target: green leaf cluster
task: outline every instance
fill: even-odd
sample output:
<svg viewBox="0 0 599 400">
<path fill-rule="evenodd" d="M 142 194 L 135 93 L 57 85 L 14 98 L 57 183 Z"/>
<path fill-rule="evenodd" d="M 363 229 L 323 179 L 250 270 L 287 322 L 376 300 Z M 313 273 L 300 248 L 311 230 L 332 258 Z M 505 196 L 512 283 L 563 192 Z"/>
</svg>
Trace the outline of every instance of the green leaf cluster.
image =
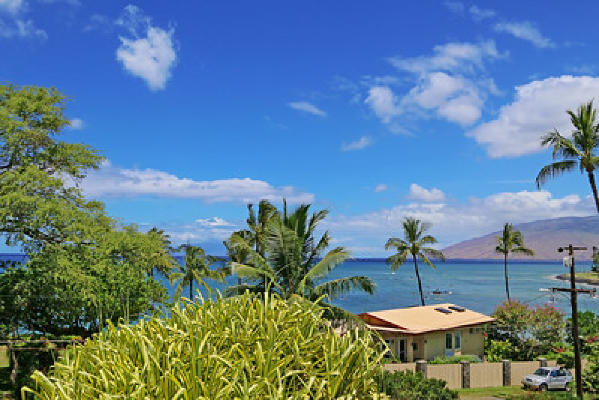
<svg viewBox="0 0 599 400">
<path fill-rule="evenodd" d="M 384 370 L 377 380 L 379 391 L 388 395 L 393 399 L 412 400 L 449 400 L 458 398 L 458 393 L 446 387 L 446 382 L 440 379 L 426 378 L 420 373 L 415 373 L 411 371 L 399 371 L 391 372 Z"/>
<path fill-rule="evenodd" d="M 144 320 L 135 325 L 108 326 L 106 330 L 94 336 L 83 345 L 74 347 L 55 364 L 50 374 L 34 373 L 35 386 L 23 391 L 33 393 L 39 399 L 96 399 L 100 398 L 155 399 L 339 399 L 356 399 L 375 398 L 377 387 L 375 380 L 383 354 L 377 351 L 370 333 L 364 330 L 354 330 L 341 337 L 337 336 L 322 317 L 322 309 L 313 303 L 303 300 L 287 301 L 274 294 L 253 295 L 249 293 L 213 301 L 179 304 L 172 308 L 168 317 Z"/>
</svg>

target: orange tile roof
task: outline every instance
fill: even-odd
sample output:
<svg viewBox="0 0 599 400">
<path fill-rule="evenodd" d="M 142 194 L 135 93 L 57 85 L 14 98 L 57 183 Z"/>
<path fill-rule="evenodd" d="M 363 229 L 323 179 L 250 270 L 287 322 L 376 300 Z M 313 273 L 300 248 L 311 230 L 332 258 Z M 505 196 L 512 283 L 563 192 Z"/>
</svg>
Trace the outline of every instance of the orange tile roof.
<svg viewBox="0 0 599 400">
<path fill-rule="evenodd" d="M 429 332 L 440 331 L 488 323 L 495 321 L 492 317 L 461 307 L 464 311 L 461 312 L 449 309 L 449 307 L 459 307 L 453 304 L 447 303 L 434 305 L 384 310 L 376 311 L 359 314 L 362 319 L 367 319 L 366 316 L 371 317 L 369 322 L 370 328 L 380 330 L 383 326 L 396 328 L 396 331 L 408 334 L 420 334 Z M 452 312 L 445 313 L 434 310 L 437 308 L 443 308 Z"/>
</svg>

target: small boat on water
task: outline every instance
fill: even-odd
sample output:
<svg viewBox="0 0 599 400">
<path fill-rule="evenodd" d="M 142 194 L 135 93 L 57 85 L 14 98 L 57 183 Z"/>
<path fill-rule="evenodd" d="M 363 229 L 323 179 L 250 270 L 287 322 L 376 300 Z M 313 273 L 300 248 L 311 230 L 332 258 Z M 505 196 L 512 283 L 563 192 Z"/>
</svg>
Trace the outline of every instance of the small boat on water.
<svg viewBox="0 0 599 400">
<path fill-rule="evenodd" d="M 445 290 L 436 289 L 432 291 L 432 294 L 437 295 L 451 295 L 452 293 L 451 291 Z"/>
</svg>

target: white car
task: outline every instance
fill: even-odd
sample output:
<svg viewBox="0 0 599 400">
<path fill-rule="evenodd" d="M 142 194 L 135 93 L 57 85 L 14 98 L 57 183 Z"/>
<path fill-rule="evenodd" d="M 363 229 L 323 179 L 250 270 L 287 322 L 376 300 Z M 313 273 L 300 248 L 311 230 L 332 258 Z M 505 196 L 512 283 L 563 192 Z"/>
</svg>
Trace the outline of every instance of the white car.
<svg viewBox="0 0 599 400">
<path fill-rule="evenodd" d="M 555 389 L 568 390 L 568 384 L 573 381 L 572 374 L 567 369 L 560 367 L 543 367 L 536 370 L 533 374 L 525 376 L 522 380 L 523 387 L 537 389 L 544 391 Z"/>
</svg>

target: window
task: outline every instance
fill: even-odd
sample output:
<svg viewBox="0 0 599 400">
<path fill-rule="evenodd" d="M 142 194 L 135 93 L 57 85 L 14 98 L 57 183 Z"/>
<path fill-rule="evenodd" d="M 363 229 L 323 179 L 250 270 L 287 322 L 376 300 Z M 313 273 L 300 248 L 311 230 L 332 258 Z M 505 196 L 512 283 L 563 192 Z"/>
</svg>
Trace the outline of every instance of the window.
<svg viewBox="0 0 599 400">
<path fill-rule="evenodd" d="M 451 333 L 447 333 L 446 336 L 446 349 L 451 349 L 453 348 L 452 343 L 452 335 Z"/>
<path fill-rule="evenodd" d="M 417 351 L 418 349 L 418 344 L 414 342 L 412 344 L 413 351 Z"/>
<path fill-rule="evenodd" d="M 456 332 L 455 335 L 455 349 L 461 349 L 461 332 Z"/>
<path fill-rule="evenodd" d="M 558 372 L 557 370 L 553 370 L 552 372 L 551 370 L 550 376 L 552 377 L 556 377 L 558 376 Z"/>
</svg>

